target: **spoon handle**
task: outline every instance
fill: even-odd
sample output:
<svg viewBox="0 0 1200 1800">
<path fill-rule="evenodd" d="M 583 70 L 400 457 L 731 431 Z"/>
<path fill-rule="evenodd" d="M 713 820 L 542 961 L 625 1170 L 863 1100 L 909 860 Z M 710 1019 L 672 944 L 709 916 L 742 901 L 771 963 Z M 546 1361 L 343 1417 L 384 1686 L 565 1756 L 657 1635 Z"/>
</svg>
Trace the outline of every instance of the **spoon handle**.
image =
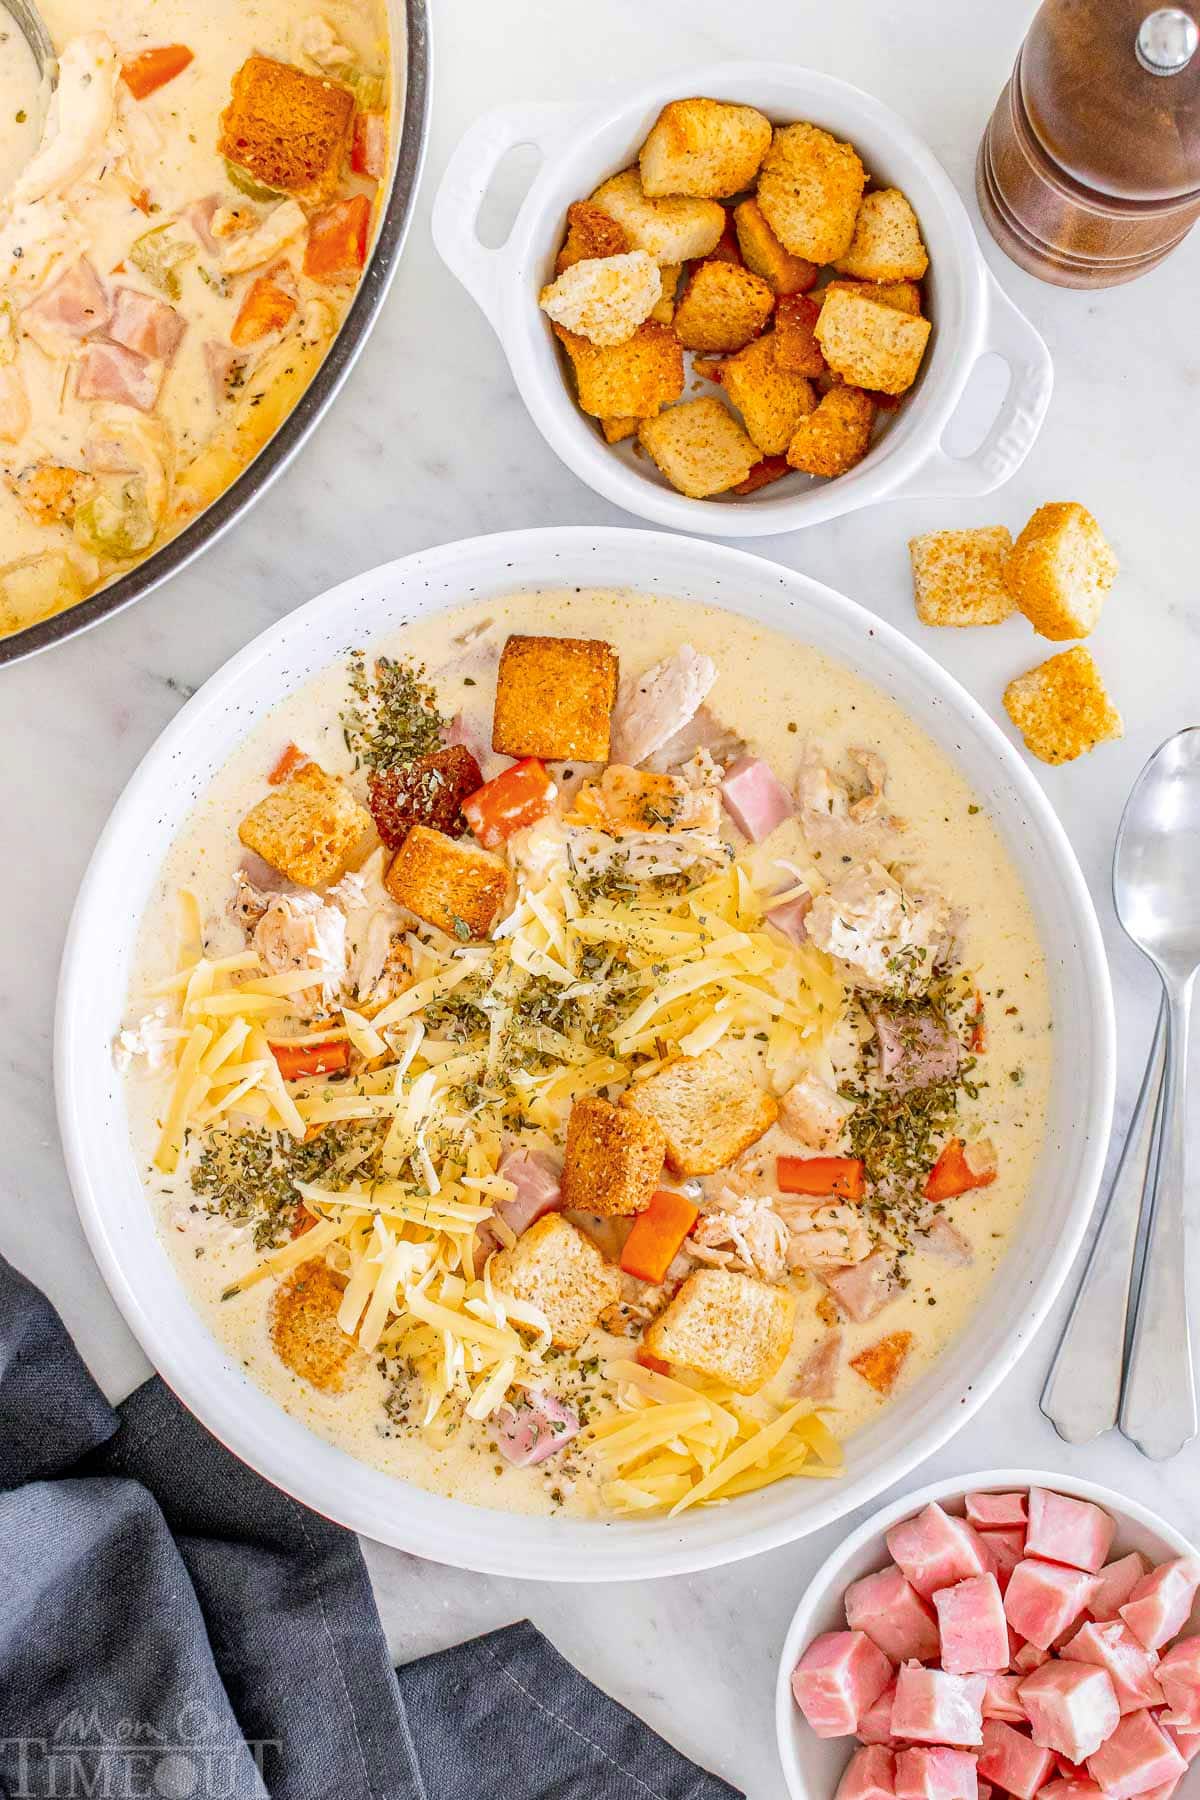
<svg viewBox="0 0 1200 1800">
<path fill-rule="evenodd" d="M 1135 1250 L 1144 1197 L 1149 1192 L 1153 1146 L 1160 1115 L 1166 1033 L 1166 1001 L 1159 1011 L 1145 1072 L 1087 1265 L 1040 1398 L 1042 1410 L 1066 1442 L 1085 1443 L 1116 1425 L 1120 1403 L 1128 1308 L 1130 1304 Z"/>
<path fill-rule="evenodd" d="M 1159 1153 L 1152 1177 L 1152 1209 L 1120 1415 L 1120 1430 L 1148 1456 L 1159 1461 L 1172 1457 L 1198 1433 L 1197 1407 L 1187 1308 L 1185 1219 L 1188 1039 L 1192 981 L 1168 985 L 1167 1056 Z"/>
</svg>

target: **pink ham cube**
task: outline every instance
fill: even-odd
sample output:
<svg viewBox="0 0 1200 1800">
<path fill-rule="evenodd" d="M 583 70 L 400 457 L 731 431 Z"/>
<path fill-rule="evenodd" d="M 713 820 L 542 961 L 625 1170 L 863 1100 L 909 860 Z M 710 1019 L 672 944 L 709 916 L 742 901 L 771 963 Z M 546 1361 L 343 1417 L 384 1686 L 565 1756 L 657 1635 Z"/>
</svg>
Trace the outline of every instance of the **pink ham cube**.
<svg viewBox="0 0 1200 1800">
<path fill-rule="evenodd" d="M 1026 1544 L 1027 1554 L 1094 1573 L 1103 1566 L 1115 1532 L 1115 1521 L 1096 1504 L 1034 1486 L 1029 1493 Z"/>
<path fill-rule="evenodd" d="M 946 1671 L 957 1674 L 994 1673 L 1007 1669 L 1009 1658 L 1008 1631 L 1000 1587 L 995 1576 L 991 1573 L 968 1578 L 935 1593 L 933 1597 L 941 1643 L 941 1664 Z"/>
<path fill-rule="evenodd" d="M 1105 1565 L 1099 1573 L 1099 1585 L 1088 1609 L 1094 1621 L 1102 1622 L 1116 1618 L 1122 1605 L 1130 1598 L 1133 1588 L 1147 1573 L 1147 1562 L 1137 1551 Z"/>
<path fill-rule="evenodd" d="M 894 1301 L 902 1290 L 895 1270 L 896 1255 L 877 1249 L 860 1262 L 831 1270 L 823 1276 L 826 1285 L 854 1322 L 864 1322 L 874 1317 Z"/>
<path fill-rule="evenodd" d="M 1185 1730 L 1167 1722 L 1164 1716 L 1160 1714 L 1157 1720 L 1165 1733 L 1178 1750 L 1189 1766 L 1200 1752 L 1200 1731 Z"/>
<path fill-rule="evenodd" d="M 856 1750 L 846 1768 L 835 1792 L 835 1800 L 894 1800 L 895 1760 L 892 1750 L 880 1745 L 869 1745 Z"/>
<path fill-rule="evenodd" d="M 892 1734 L 899 1739 L 961 1747 L 979 1744 L 982 1740 L 982 1705 L 986 1687 L 986 1677 L 982 1675 L 955 1675 L 909 1662 L 898 1671 L 891 1723 Z"/>
<path fill-rule="evenodd" d="M 1184 1757 L 1156 1723 L 1149 1712 L 1144 1710 L 1126 1714 L 1116 1727 L 1086 1760 L 1089 1774 L 1115 1800 L 1125 1800 L 1176 1780 L 1185 1772 L 1187 1765 Z"/>
<path fill-rule="evenodd" d="M 1100 1747 L 1121 1722 L 1116 1695 L 1107 1672 L 1092 1665 L 1075 1662 L 1050 1661 L 1023 1680 L 1018 1693 L 1029 1717 L 1034 1742 L 1081 1765 Z"/>
<path fill-rule="evenodd" d="M 1012 1651 L 1011 1668 L 1023 1675 L 1029 1674 L 1051 1660 L 1050 1651 L 1018 1639 L 1017 1648 Z"/>
<path fill-rule="evenodd" d="M 981 1531 L 999 1529 L 1024 1528 L 1028 1515 L 1025 1495 L 1019 1492 L 1007 1493 L 973 1492 L 965 1496 L 966 1517 L 971 1524 Z"/>
<path fill-rule="evenodd" d="M 895 1800 L 977 1800 L 978 1787 L 975 1757 L 965 1751 L 941 1746 L 908 1748 L 897 1753 L 895 1765 Z"/>
<path fill-rule="evenodd" d="M 1025 1556 L 1025 1527 L 1006 1529 L 989 1529 L 981 1533 L 994 1564 L 996 1576 L 1002 1593 L 1006 1592 L 1012 1571 Z"/>
<path fill-rule="evenodd" d="M 857 1735 L 863 1744 L 894 1744 L 891 1731 L 892 1710 L 897 1682 L 893 1679 L 878 1697 L 858 1719 Z"/>
<path fill-rule="evenodd" d="M 985 1718 L 983 1725 L 983 1745 L 978 1758 L 978 1772 L 1019 1800 L 1031 1800 L 1051 1775 L 1054 1761 L 1050 1751 L 1034 1743 L 1030 1737 L 1006 1722 Z"/>
<path fill-rule="evenodd" d="M 966 1578 L 991 1572 L 990 1554 L 983 1539 L 967 1521 L 946 1513 L 935 1501 L 917 1515 L 892 1527 L 885 1536 L 889 1551 L 912 1585 L 923 1598 L 931 1600 L 936 1592 Z"/>
<path fill-rule="evenodd" d="M 1026 1557 L 1013 1569 L 1004 1599 L 1006 1617 L 1015 1630 L 1029 1642 L 1047 1651 L 1084 1613 L 1094 1590 L 1096 1577 L 1078 1570 Z"/>
<path fill-rule="evenodd" d="M 781 823 L 795 813 L 795 803 L 790 793 L 777 778 L 767 763 L 758 758 L 744 757 L 729 765 L 720 786 L 725 807 L 739 830 L 754 843 L 762 842 Z"/>
<path fill-rule="evenodd" d="M 892 1665 L 870 1638 L 860 1631 L 842 1631 L 824 1634 L 815 1639 L 798 1661 L 792 1676 L 792 1694 L 816 1736 L 826 1738 L 853 1734 L 860 1719 L 892 1679 Z"/>
<path fill-rule="evenodd" d="M 1148 1649 L 1159 1649 L 1182 1630 L 1187 1623 L 1200 1581 L 1200 1560 L 1181 1558 L 1158 1566 L 1136 1583 L 1127 1602 L 1119 1608 L 1119 1614 L 1139 1641 Z"/>
<path fill-rule="evenodd" d="M 982 1710 L 983 1720 L 996 1719 L 1011 1723 L 1027 1723 L 1027 1714 L 1017 1692 L 1023 1678 L 1020 1674 L 1001 1673 L 988 1676 Z"/>
<path fill-rule="evenodd" d="M 925 1661 L 939 1656 L 939 1633 L 933 1610 L 916 1592 L 898 1567 L 890 1565 L 883 1570 L 865 1577 L 849 1586 L 845 1596 L 846 1619 L 851 1629 L 865 1632 L 895 1665 L 908 1660 Z"/>
<path fill-rule="evenodd" d="M 1061 1648 L 1061 1658 L 1093 1664 L 1106 1669 L 1112 1680 L 1122 1714 L 1143 1708 L 1162 1704 L 1165 1691 L 1156 1677 L 1157 1658 L 1154 1652 L 1146 1651 L 1120 1619 L 1098 1623 L 1087 1623 Z"/>
<path fill-rule="evenodd" d="M 1089 1779 L 1062 1778 L 1049 1782 L 1040 1791 L 1039 1800 L 1103 1800 L 1103 1791 Z"/>
<path fill-rule="evenodd" d="M 1163 1654 L 1157 1669 L 1157 1677 L 1170 1712 L 1165 1722 L 1187 1732 L 1200 1732 L 1200 1637 L 1192 1636 L 1180 1640 Z"/>
<path fill-rule="evenodd" d="M 1139 1796 L 1139 1800 L 1170 1800 L 1178 1785 L 1180 1777 L 1176 1777 L 1150 1790 L 1145 1791 L 1143 1795 Z"/>
</svg>

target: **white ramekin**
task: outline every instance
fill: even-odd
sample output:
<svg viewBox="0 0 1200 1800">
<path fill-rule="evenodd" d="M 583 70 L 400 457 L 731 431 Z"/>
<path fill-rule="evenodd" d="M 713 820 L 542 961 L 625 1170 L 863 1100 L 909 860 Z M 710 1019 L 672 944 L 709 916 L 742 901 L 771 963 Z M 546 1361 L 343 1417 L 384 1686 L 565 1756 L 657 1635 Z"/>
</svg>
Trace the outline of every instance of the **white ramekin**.
<svg viewBox="0 0 1200 1800">
<path fill-rule="evenodd" d="M 550 103 L 521 103 L 487 113 L 468 130 L 452 155 L 433 203 L 432 230 L 439 253 L 480 307 L 500 338 L 522 399 L 547 442 L 579 477 L 599 493 L 641 517 L 682 530 L 736 538 L 792 531 L 887 498 L 985 495 L 1010 478 L 1032 448 L 1050 402 L 1053 368 L 1043 340 L 1005 294 L 982 260 L 966 210 L 939 161 L 899 116 L 873 97 L 831 76 L 799 66 L 735 62 L 674 74 L 595 107 Z M 690 499 L 669 486 L 649 458 L 636 455 L 630 443 L 609 447 L 573 400 L 548 320 L 537 305 L 538 290 L 551 276 L 569 203 L 592 193 L 602 180 L 631 164 L 664 102 L 696 93 L 757 106 L 778 122 L 811 120 L 854 144 L 875 179 L 904 189 L 917 213 L 932 262 L 926 284 L 934 330 L 921 374 L 905 405 L 885 421 L 867 458 L 848 474 L 824 483 L 797 476 L 745 498 Z M 942 449 L 942 438 L 978 360 L 991 351 L 1007 362 L 1011 380 L 984 442 L 968 457 L 954 459 Z M 475 229 L 482 201 L 505 153 L 520 145 L 534 145 L 544 158 L 502 248 L 486 248 Z"/>
<path fill-rule="evenodd" d="M 790 1684 L 792 1671 L 807 1645 L 821 1633 L 845 1628 L 844 1593 L 850 1583 L 890 1562 L 885 1532 L 935 1500 L 949 1511 L 962 1514 L 964 1494 L 980 1490 L 1003 1491 L 1039 1486 L 1094 1502 L 1106 1510 L 1118 1521 L 1111 1557 L 1138 1550 L 1153 1563 L 1182 1556 L 1200 1556 L 1200 1552 L 1176 1529 L 1152 1511 L 1102 1485 L 1046 1470 L 1002 1469 L 969 1473 L 943 1480 L 894 1501 L 854 1530 L 827 1559 L 805 1588 L 785 1639 L 777 1675 L 775 1712 L 778 1745 L 788 1790 L 794 1800 L 832 1800 L 840 1777 L 854 1745 L 850 1738 L 818 1739 L 794 1703 Z M 1196 1800 L 1200 1790 L 1200 1761 L 1183 1778 L 1174 1800 Z M 1200 1625 L 1200 1599 L 1193 1612 L 1191 1630 Z"/>
</svg>

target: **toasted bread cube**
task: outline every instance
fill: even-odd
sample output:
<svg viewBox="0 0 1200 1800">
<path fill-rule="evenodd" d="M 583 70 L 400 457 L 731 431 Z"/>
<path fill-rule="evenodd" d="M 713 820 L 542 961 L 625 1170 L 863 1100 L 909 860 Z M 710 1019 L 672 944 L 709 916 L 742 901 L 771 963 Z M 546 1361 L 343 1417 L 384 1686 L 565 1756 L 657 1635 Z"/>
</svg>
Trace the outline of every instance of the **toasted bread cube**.
<svg viewBox="0 0 1200 1800">
<path fill-rule="evenodd" d="M 603 436 L 610 445 L 636 435 L 641 420 L 635 417 L 618 417 L 600 420 Z"/>
<path fill-rule="evenodd" d="M 1016 604 L 1040 635 L 1054 641 L 1087 636 L 1097 622 L 1106 596 L 1118 572 L 1118 562 L 1092 514 L 1078 503 L 1049 503 L 1038 508 L 1015 542 L 1004 569 L 1004 581 Z"/>
<path fill-rule="evenodd" d="M 608 761 L 610 717 L 616 696 L 619 670 L 618 658 L 610 645 L 600 640 L 515 635 L 508 637 L 500 657 L 493 720 L 492 747 L 499 754 L 555 760 Z"/>
<path fill-rule="evenodd" d="M 667 1307 L 652 1322 L 643 1335 L 643 1346 L 655 1358 L 724 1384 L 738 1393 L 754 1393 L 778 1371 L 790 1349 L 797 1302 L 793 1294 L 751 1277 L 716 1268 L 704 1268 L 691 1273 Z"/>
<path fill-rule="evenodd" d="M 307 762 L 250 810 L 238 827 L 239 840 L 273 868 L 301 886 L 318 888 L 338 881 L 346 872 L 355 849 L 374 826 L 370 813 L 358 803 L 342 781 L 327 774 L 316 762 Z"/>
<path fill-rule="evenodd" d="M 616 256 L 584 260 L 573 264 L 540 292 L 539 304 L 551 319 L 596 345 L 614 345 L 626 342 L 651 313 L 663 294 L 658 265 L 645 251 L 633 251 Z"/>
<path fill-rule="evenodd" d="M 719 242 L 726 223 L 726 211 L 717 201 L 679 197 L 651 198 L 644 193 L 638 168 L 631 168 L 604 182 L 591 197 L 591 203 L 616 221 L 625 233 L 632 247 L 645 250 L 661 264 L 677 264 L 707 256 Z"/>
<path fill-rule="evenodd" d="M 572 203 L 567 212 L 567 233 L 556 260 L 555 273 L 560 276 L 566 269 L 583 260 L 605 258 L 622 254 L 633 248 L 623 228 L 603 210 L 588 200 Z"/>
<path fill-rule="evenodd" d="M 741 414 L 750 438 L 763 454 L 782 454 L 787 448 L 801 419 L 814 410 L 817 401 L 809 380 L 779 367 L 774 332 L 759 338 L 721 365 L 721 384 Z"/>
<path fill-rule="evenodd" d="M 823 396 L 815 410 L 801 421 L 788 447 L 787 458 L 791 467 L 815 475 L 831 477 L 846 473 L 868 453 L 875 408 L 869 397 L 853 386 L 839 385 Z"/>
<path fill-rule="evenodd" d="M 913 317 L 921 317 L 922 305 L 920 289 L 914 281 L 904 280 L 893 282 L 865 282 L 843 278 L 831 281 L 822 289 L 817 297 L 823 303 L 833 292 L 842 291 L 858 293 Z"/>
<path fill-rule="evenodd" d="M 1123 720 L 1110 699 L 1090 653 L 1080 646 L 1055 656 L 1009 683 L 1004 692 L 1004 706 L 1032 754 L 1049 763 L 1065 763 L 1094 748 L 1098 743 L 1123 737 Z"/>
<path fill-rule="evenodd" d="M 1001 623 L 1017 609 L 1003 582 L 1003 565 L 1013 542 L 1006 526 L 928 532 L 909 540 L 916 613 L 922 623 L 932 626 L 969 627 Z"/>
<path fill-rule="evenodd" d="M 920 366 L 931 328 L 928 320 L 908 316 L 862 293 L 839 288 L 823 303 L 814 333 L 830 368 L 854 386 L 878 390 L 888 395 L 904 393 L 912 384 Z"/>
<path fill-rule="evenodd" d="M 850 246 L 866 178 L 865 169 L 852 145 L 840 142 L 816 125 L 800 122 L 777 129 L 761 170 L 756 198 L 764 216 L 782 245 L 791 253 L 821 266 L 844 255 Z"/>
<path fill-rule="evenodd" d="M 727 491 L 745 479 L 760 457 L 752 440 L 716 397 L 706 396 L 668 409 L 658 417 L 640 422 L 638 440 L 673 486 L 690 498 L 704 498 Z"/>
<path fill-rule="evenodd" d="M 834 261 L 839 273 L 875 282 L 891 282 L 920 279 L 928 270 L 929 260 L 911 204 L 899 189 L 889 188 L 864 194 L 859 208 L 852 240 L 846 252 Z"/>
<path fill-rule="evenodd" d="M 849 1365 L 870 1386 L 878 1393 L 885 1396 L 891 1392 L 912 1348 L 913 1336 L 911 1332 L 900 1330 L 887 1334 L 849 1360 Z"/>
<path fill-rule="evenodd" d="M 770 121 L 754 107 L 720 102 L 702 97 L 670 102 L 664 106 L 641 151 L 639 161 L 643 191 L 648 197 L 681 196 L 721 199 L 751 185 L 773 136 Z"/>
<path fill-rule="evenodd" d="M 795 256 L 785 249 L 771 229 L 756 200 L 747 198 L 734 209 L 734 224 L 742 258 L 750 270 L 768 282 L 777 296 L 806 292 L 814 286 L 819 273 L 818 266 L 804 258 Z"/>
<path fill-rule="evenodd" d="M 579 1348 L 605 1308 L 620 1301 L 621 1279 L 617 1266 L 608 1263 L 594 1242 L 558 1212 L 549 1212 L 527 1229 L 513 1247 L 498 1254 L 492 1266 L 492 1279 L 497 1289 L 539 1308 L 547 1317 L 554 1347 L 572 1351 Z"/>
<path fill-rule="evenodd" d="M 660 1180 L 665 1150 L 665 1134 L 656 1119 L 620 1109 L 600 1096 L 577 1099 L 569 1116 L 561 1184 L 564 1208 L 599 1215 L 633 1215 L 646 1209 Z"/>
<path fill-rule="evenodd" d="M 674 317 L 677 293 L 681 271 L 681 264 L 667 264 L 660 267 L 661 291 L 660 297 L 649 315 L 651 320 L 655 322 L 670 325 Z"/>
<path fill-rule="evenodd" d="M 391 898 L 425 922 L 462 941 L 485 941 L 508 892 L 509 868 L 503 859 L 471 843 L 456 840 L 431 827 L 416 825 L 410 831 L 385 872 L 384 885 Z"/>
<path fill-rule="evenodd" d="M 741 266 L 715 260 L 701 262 L 694 271 L 675 309 L 674 332 L 685 349 L 704 352 L 736 352 L 760 334 L 774 306 L 774 295 L 768 283 Z"/>
<path fill-rule="evenodd" d="M 826 361 L 815 335 L 815 327 L 820 314 L 820 303 L 811 295 L 796 294 L 782 297 L 777 304 L 774 323 L 778 365 L 789 372 L 815 379 L 828 374 Z"/>
<path fill-rule="evenodd" d="M 340 1329 L 336 1319 L 344 1296 L 344 1283 L 320 1258 L 313 1258 L 292 1271 L 277 1287 L 270 1302 L 268 1322 L 272 1343 L 278 1356 L 293 1373 L 322 1391 L 343 1393 L 359 1373 L 365 1373 L 369 1364 L 353 1339 Z"/>
<path fill-rule="evenodd" d="M 716 1048 L 696 1057 L 679 1056 L 621 1094 L 621 1107 L 658 1121 L 665 1133 L 667 1164 L 677 1176 L 708 1175 L 724 1168 L 766 1132 L 778 1117 L 778 1103 Z"/>
<path fill-rule="evenodd" d="M 218 152 L 266 188 L 291 194 L 313 205 L 330 198 L 339 184 L 354 129 L 355 101 L 352 91 L 338 82 L 308 73 L 294 65 L 256 54 L 249 57 L 233 77 L 230 102 L 221 116 Z"/>
<path fill-rule="evenodd" d="M 557 325 L 555 331 L 573 364 L 579 405 L 584 412 L 598 418 L 631 416 L 641 418 L 650 417 L 682 395 L 685 377 L 681 346 L 669 326 L 647 321 L 622 345 L 597 346 Z"/>
</svg>

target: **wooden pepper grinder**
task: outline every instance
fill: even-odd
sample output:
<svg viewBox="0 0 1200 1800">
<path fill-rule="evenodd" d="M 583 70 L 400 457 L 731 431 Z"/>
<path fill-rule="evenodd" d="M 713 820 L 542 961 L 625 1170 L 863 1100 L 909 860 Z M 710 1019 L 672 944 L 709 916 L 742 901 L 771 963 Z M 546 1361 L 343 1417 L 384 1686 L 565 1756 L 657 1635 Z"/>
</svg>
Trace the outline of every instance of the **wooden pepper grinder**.
<svg viewBox="0 0 1200 1800">
<path fill-rule="evenodd" d="M 1045 0 L 1030 29 L 980 146 L 975 182 L 982 215 L 997 242 L 1014 261 L 1039 278 L 1061 286 L 1098 289 L 1129 281 L 1150 270 L 1180 242 L 1200 213 L 1200 0 L 1153 10 L 1149 0 Z"/>
</svg>

